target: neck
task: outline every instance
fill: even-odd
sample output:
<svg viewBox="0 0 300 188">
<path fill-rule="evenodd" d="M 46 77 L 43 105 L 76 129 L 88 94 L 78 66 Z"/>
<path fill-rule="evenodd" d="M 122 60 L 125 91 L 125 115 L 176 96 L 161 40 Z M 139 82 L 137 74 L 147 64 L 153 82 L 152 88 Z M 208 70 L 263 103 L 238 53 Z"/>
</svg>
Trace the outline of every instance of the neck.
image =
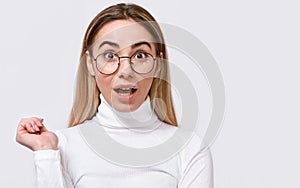
<svg viewBox="0 0 300 188">
<path fill-rule="evenodd" d="M 162 122 L 157 118 L 157 116 L 152 109 L 151 106 L 150 98 L 148 96 L 146 99 L 135 111 L 127 112 L 120 112 L 111 107 L 107 102 L 102 95 L 101 93 L 100 95 L 101 103 L 98 108 L 98 112 L 97 112 L 96 116 L 100 124 L 106 127 L 114 129 L 129 129 L 135 131 L 139 131 L 143 132 L 147 131 L 151 131 L 157 128 L 161 125 Z"/>
</svg>

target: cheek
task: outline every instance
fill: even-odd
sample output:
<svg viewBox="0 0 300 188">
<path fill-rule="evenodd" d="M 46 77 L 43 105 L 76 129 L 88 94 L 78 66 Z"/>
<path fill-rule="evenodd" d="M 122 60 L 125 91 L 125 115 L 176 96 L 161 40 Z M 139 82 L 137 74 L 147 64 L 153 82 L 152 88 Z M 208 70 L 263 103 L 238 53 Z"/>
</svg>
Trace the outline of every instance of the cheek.
<svg viewBox="0 0 300 188">
<path fill-rule="evenodd" d="M 100 91 L 100 92 L 104 94 L 110 91 L 111 89 L 112 83 L 113 81 L 113 77 L 109 76 L 104 76 L 100 74 L 99 73 L 96 77 L 96 81 L 98 88 Z"/>
<path fill-rule="evenodd" d="M 143 79 L 143 80 L 139 82 L 140 88 L 141 88 L 143 93 L 148 93 L 151 87 L 153 80 L 153 78 L 145 78 L 147 79 Z"/>
</svg>

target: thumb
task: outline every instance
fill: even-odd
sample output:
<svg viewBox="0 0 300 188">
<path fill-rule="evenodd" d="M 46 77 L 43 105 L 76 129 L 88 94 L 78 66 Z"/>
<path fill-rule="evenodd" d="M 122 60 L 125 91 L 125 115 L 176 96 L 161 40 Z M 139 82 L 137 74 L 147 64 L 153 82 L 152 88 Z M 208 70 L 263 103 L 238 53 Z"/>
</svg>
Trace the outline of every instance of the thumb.
<svg viewBox="0 0 300 188">
<path fill-rule="evenodd" d="M 47 128 L 45 126 L 41 126 L 43 127 L 40 127 L 40 131 L 43 132 L 48 132 Z"/>
<path fill-rule="evenodd" d="M 43 118 L 39 118 L 40 122 L 43 123 L 44 119 Z"/>
<path fill-rule="evenodd" d="M 44 119 L 43 118 L 39 118 L 40 122 L 40 125 L 42 126 L 39 127 L 41 132 L 48 132 L 48 130 L 44 125 L 43 123 Z"/>
</svg>

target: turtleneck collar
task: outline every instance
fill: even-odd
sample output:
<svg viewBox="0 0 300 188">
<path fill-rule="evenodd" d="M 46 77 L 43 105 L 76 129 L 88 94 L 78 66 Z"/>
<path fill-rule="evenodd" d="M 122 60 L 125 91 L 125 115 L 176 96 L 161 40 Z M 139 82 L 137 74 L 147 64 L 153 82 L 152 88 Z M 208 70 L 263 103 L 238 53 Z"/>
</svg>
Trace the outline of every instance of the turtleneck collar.
<svg viewBox="0 0 300 188">
<path fill-rule="evenodd" d="M 96 118 L 100 125 L 113 129 L 129 129 L 133 131 L 142 132 L 147 132 L 152 131 L 159 127 L 162 123 L 158 118 L 154 111 L 152 110 L 150 101 L 150 97 L 148 96 L 146 100 L 142 103 L 140 107 L 134 111 L 130 112 L 120 112 L 111 107 L 105 99 L 101 93 L 100 96 L 101 103 L 98 108 L 98 112 L 96 114 Z"/>
</svg>

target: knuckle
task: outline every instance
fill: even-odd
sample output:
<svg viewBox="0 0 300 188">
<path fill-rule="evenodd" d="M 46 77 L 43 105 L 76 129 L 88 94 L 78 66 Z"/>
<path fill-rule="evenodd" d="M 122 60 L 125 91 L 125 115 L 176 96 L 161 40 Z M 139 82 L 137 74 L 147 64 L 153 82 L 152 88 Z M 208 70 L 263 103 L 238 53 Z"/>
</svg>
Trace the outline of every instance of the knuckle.
<svg viewBox="0 0 300 188">
<path fill-rule="evenodd" d="M 36 117 L 32 117 L 31 120 L 34 121 L 38 121 L 38 118 Z"/>
</svg>

